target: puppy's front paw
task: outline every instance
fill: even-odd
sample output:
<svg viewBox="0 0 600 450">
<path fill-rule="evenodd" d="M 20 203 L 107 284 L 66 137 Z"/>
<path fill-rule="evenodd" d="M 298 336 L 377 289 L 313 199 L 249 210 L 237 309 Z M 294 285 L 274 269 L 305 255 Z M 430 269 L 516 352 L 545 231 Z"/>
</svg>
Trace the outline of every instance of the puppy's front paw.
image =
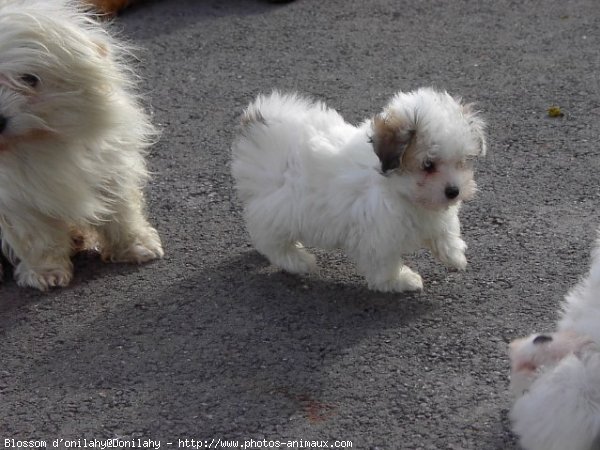
<svg viewBox="0 0 600 450">
<path fill-rule="evenodd" d="M 73 274 L 71 265 L 64 266 L 48 267 L 33 269 L 21 262 L 16 267 L 14 275 L 19 286 L 28 287 L 32 287 L 44 291 L 54 287 L 66 287 L 72 279 Z"/>
<path fill-rule="evenodd" d="M 423 281 L 421 276 L 406 266 L 402 266 L 399 271 L 398 276 L 394 279 L 385 281 L 371 282 L 369 284 L 369 288 L 383 292 L 399 292 L 418 291 L 423 289 Z"/>
<path fill-rule="evenodd" d="M 447 266 L 459 270 L 465 270 L 467 266 L 467 260 L 465 255 L 465 251 L 467 247 L 466 243 L 462 239 L 458 239 L 450 242 L 437 242 L 432 245 L 431 249 L 434 256 Z"/>
<path fill-rule="evenodd" d="M 457 250 L 457 251 L 449 253 L 446 261 L 443 261 L 446 265 L 452 268 L 463 271 L 466 270 L 467 264 L 467 258 L 463 252 Z"/>
</svg>

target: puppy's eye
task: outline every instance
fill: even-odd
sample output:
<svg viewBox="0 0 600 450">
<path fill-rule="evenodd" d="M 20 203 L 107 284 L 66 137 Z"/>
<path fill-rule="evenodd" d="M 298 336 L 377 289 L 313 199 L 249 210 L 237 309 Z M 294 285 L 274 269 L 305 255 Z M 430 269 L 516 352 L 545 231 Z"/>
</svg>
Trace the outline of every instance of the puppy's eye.
<svg viewBox="0 0 600 450">
<path fill-rule="evenodd" d="M 435 172 L 436 168 L 435 164 L 432 160 L 428 159 L 426 159 L 423 163 L 422 167 L 424 168 L 422 169 L 428 173 L 432 173 Z"/>
<path fill-rule="evenodd" d="M 34 88 L 38 85 L 40 80 L 36 75 L 30 74 L 23 74 L 20 79 L 23 83 L 33 88 Z"/>
</svg>

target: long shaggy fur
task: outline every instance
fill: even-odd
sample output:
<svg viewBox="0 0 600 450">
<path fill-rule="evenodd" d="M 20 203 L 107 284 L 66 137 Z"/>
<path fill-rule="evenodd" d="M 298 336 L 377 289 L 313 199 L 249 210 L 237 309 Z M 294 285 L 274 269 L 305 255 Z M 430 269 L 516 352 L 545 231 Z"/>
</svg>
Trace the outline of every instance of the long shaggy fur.
<svg viewBox="0 0 600 450">
<path fill-rule="evenodd" d="M 241 134 L 233 145 L 232 171 L 239 196 L 243 203 L 247 227 L 255 247 L 274 264 L 294 274 L 315 270 L 315 258 L 302 247 L 343 248 L 355 261 L 372 289 L 397 292 L 422 288 L 422 278 L 402 263 L 402 255 L 425 245 L 448 266 L 465 269 L 465 242 L 461 239 L 458 212 L 461 201 L 469 199 L 476 190 L 468 160 L 486 152 L 482 121 L 475 113 L 447 94 L 427 88 L 409 93 L 398 93 L 381 113 L 357 126 L 347 123 L 339 114 L 322 103 L 294 94 L 273 93 L 259 96 L 243 113 Z M 422 168 L 425 161 L 435 161 L 435 169 L 428 173 Z M 456 195 L 450 199 L 444 192 L 450 185 L 456 188 Z"/>
<path fill-rule="evenodd" d="M 105 25 L 101 25 L 76 2 L 65 0 L 0 0 L 0 120 L 4 122 L 0 134 L 0 222 L 3 250 L 16 266 L 15 274 L 19 284 L 44 289 L 56 285 L 65 286 L 72 277 L 71 257 L 74 235 L 94 236 L 105 260 L 145 262 L 163 254 L 158 234 L 147 222 L 144 215 L 142 189 L 148 177 L 143 155 L 156 138 L 156 132 L 140 103 L 134 87 L 138 81 L 128 64 L 129 53 L 126 47 L 111 36 Z"/>
<path fill-rule="evenodd" d="M 556 332 L 542 335 L 536 334 L 512 342 L 510 350 L 512 367 L 511 386 L 517 397 L 510 414 L 515 432 L 526 450 L 594 450 L 600 448 L 600 238 L 592 253 L 591 267 L 587 276 L 567 294 L 561 309 L 561 313 Z"/>
</svg>

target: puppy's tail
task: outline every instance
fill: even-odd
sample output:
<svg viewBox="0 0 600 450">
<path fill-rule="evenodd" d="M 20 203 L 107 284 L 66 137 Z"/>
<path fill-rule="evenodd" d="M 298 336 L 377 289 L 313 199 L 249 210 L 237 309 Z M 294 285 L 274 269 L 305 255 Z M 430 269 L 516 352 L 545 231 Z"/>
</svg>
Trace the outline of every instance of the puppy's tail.
<svg viewBox="0 0 600 450">
<path fill-rule="evenodd" d="M 322 103 L 300 95 L 296 93 L 283 93 L 277 90 L 275 90 L 269 94 L 261 94 L 251 103 L 242 114 L 241 121 L 242 129 L 250 127 L 254 125 L 273 125 L 273 122 L 281 121 L 286 122 L 300 122 L 317 111 L 326 111 L 328 108 Z"/>
<path fill-rule="evenodd" d="M 266 125 L 267 123 L 260 109 L 260 106 L 255 103 L 251 103 L 248 107 L 243 113 L 240 120 L 242 129 L 246 129 L 258 124 L 262 125 Z"/>
<path fill-rule="evenodd" d="M 254 198 L 264 198 L 276 191 L 285 183 L 284 174 L 293 164 L 293 160 L 288 153 L 297 146 L 302 139 L 299 127 L 289 125 L 295 120 L 294 114 L 299 108 L 294 96 L 281 94 L 276 91 L 268 95 L 260 95 L 246 108 L 241 117 L 241 129 L 232 146 L 232 163 L 231 168 L 238 190 L 238 194 L 243 201 L 247 202 Z"/>
<path fill-rule="evenodd" d="M 586 277 L 579 282 L 566 296 L 561 309 L 561 317 L 558 324 L 559 330 L 570 330 L 589 335 L 600 343 L 600 329 L 597 324 L 600 323 L 600 229 L 599 234 L 591 254 L 591 262 L 590 269 Z"/>
</svg>

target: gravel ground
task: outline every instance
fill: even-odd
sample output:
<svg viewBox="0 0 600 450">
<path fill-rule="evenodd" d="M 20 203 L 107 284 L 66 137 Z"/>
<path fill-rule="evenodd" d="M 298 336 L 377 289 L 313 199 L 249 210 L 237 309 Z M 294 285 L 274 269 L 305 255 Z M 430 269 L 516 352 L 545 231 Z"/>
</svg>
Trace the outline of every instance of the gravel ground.
<svg viewBox="0 0 600 450">
<path fill-rule="evenodd" d="M 599 196 L 597 144 L 600 131 L 599 58 L 600 7 L 595 0 L 514 0 L 452 1 L 358 0 L 300 1 L 279 5 L 250 0 L 164 0 L 139 4 L 115 21 L 124 36 L 139 47 L 141 84 L 163 136 L 148 158 L 155 175 L 147 190 L 150 216 L 165 241 L 166 258 L 148 266 L 105 265 L 94 255 L 77 256 L 73 286 L 44 294 L 17 287 L 9 273 L 0 289 L 0 438 L 28 439 L 108 439 L 162 439 L 163 448 L 179 439 L 258 439 L 350 440 L 357 449 L 437 449 L 517 450 L 516 438 L 510 433 L 506 343 L 514 337 L 551 328 L 562 296 L 586 270 L 588 253 L 595 234 Z M 354 124 L 378 111 L 394 92 L 431 84 L 476 103 L 489 124 L 489 156 L 478 164 L 479 195 L 461 213 L 470 266 L 465 273 L 448 272 L 425 251 L 410 256 L 410 264 L 420 272 L 427 286 L 421 294 L 397 295 L 370 292 L 350 261 L 340 252 L 317 252 L 321 273 L 303 277 L 290 276 L 269 265 L 250 245 L 229 173 L 230 146 L 241 110 L 257 93 L 275 88 L 305 92 L 328 102 Z M 547 108 L 558 104 L 566 115 L 549 119 Z"/>
</svg>

